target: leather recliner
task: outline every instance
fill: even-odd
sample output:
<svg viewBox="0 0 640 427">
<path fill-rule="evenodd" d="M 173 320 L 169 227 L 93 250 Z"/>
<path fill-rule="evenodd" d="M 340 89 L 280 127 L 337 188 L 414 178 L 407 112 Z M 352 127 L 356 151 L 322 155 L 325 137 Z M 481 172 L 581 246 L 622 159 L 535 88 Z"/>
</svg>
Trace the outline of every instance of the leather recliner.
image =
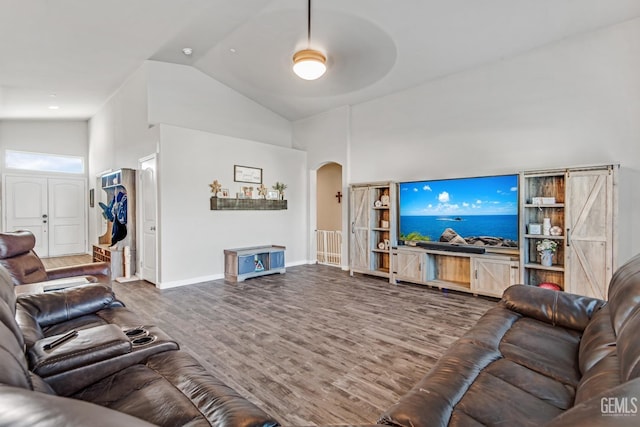
<svg viewBox="0 0 640 427">
<path fill-rule="evenodd" d="M 617 270 L 611 279 L 607 301 L 531 286 L 515 285 L 507 289 L 498 305 L 486 312 L 472 328 L 449 348 L 433 369 L 379 419 L 380 424 L 396 426 L 496 425 L 515 426 L 640 426 L 640 254 Z"/>
<path fill-rule="evenodd" d="M 111 284 L 111 274 L 109 264 L 103 262 L 89 263 L 65 267 L 56 268 L 47 270 L 38 256 L 33 249 L 35 245 L 35 237 L 30 231 L 22 230 L 13 232 L 0 233 L 0 264 L 7 269 L 14 285 L 23 285 L 75 277 L 82 277 L 91 283 Z"/>
<path fill-rule="evenodd" d="M 144 324 L 135 314 L 116 300 L 111 289 L 100 285 L 92 285 L 38 294 L 16 296 L 7 271 L 0 266 L 0 425 L 83 426 L 160 425 L 164 426 L 277 427 L 277 421 L 205 370 L 192 356 L 180 350 L 177 344 L 153 325 Z M 127 335 L 132 325 L 148 331 L 156 340 L 136 347 L 136 339 Z M 71 327 L 78 335 L 53 348 L 45 347 Z"/>
</svg>

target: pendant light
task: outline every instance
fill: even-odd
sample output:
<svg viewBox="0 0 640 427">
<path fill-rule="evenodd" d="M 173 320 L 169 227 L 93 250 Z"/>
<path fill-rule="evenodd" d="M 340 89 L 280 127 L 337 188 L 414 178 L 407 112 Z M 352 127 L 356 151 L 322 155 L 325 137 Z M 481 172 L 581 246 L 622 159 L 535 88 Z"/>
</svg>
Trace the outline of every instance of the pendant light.
<svg viewBox="0 0 640 427">
<path fill-rule="evenodd" d="M 311 0 L 308 0 L 308 16 L 307 49 L 300 50 L 293 55 L 293 72 L 299 77 L 306 80 L 316 80 L 324 74 L 326 70 L 326 57 L 320 52 L 316 50 L 310 49 L 311 21 Z"/>
</svg>

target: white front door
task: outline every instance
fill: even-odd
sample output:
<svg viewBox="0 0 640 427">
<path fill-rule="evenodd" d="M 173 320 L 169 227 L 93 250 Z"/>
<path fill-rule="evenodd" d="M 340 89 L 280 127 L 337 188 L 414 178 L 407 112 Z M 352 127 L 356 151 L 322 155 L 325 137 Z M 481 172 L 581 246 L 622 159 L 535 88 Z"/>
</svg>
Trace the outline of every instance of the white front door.
<svg viewBox="0 0 640 427">
<path fill-rule="evenodd" d="M 139 192 L 141 200 L 141 209 L 140 215 L 142 226 L 141 232 L 140 263 L 141 278 L 154 284 L 157 283 L 157 184 L 157 160 L 156 155 L 140 160 L 139 185 Z"/>
<path fill-rule="evenodd" d="M 29 230 L 36 236 L 35 252 L 41 257 L 57 256 L 86 253 L 86 201 L 85 197 L 86 181 L 81 178 L 51 178 L 23 175 L 6 175 L 4 181 L 4 231 Z"/>
<path fill-rule="evenodd" d="M 48 187 L 47 178 L 24 176 L 5 176 L 4 183 L 4 231 L 30 230 L 34 235 L 36 240 L 35 252 L 41 257 L 49 257 L 48 232 Z"/>
<path fill-rule="evenodd" d="M 86 185 L 84 180 L 50 178 L 48 182 L 49 242 L 49 256 L 57 256 L 82 253 L 86 251 L 86 216 L 85 191 Z"/>
</svg>

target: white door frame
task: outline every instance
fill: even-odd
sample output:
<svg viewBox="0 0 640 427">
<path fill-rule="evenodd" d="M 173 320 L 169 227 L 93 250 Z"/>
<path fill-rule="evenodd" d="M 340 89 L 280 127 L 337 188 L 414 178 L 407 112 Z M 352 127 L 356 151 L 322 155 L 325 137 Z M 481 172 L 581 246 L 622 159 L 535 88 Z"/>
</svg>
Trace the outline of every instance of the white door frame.
<svg viewBox="0 0 640 427">
<path fill-rule="evenodd" d="M 138 169 L 136 186 L 137 188 L 137 206 L 139 206 L 137 214 L 137 220 L 140 225 L 137 229 L 138 255 L 138 264 L 137 266 L 140 278 L 148 281 L 157 285 L 159 281 L 159 235 L 158 218 L 159 220 L 158 209 L 158 154 L 156 153 L 143 157 L 138 160 Z M 156 174 L 155 185 L 155 210 L 154 214 L 156 226 L 155 233 L 155 277 L 149 278 L 144 276 L 143 261 L 145 258 L 145 247 L 144 230 L 145 226 L 144 221 L 145 213 L 144 188 L 142 184 L 143 173 L 142 168 L 143 163 L 150 160 L 155 160 L 155 170 Z"/>
</svg>

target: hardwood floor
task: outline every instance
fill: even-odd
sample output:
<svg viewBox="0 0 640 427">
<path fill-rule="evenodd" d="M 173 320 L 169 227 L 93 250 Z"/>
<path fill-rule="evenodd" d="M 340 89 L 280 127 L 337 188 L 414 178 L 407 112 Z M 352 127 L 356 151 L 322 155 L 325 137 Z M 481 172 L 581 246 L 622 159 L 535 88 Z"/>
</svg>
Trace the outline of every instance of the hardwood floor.
<svg viewBox="0 0 640 427">
<path fill-rule="evenodd" d="M 351 424 L 371 423 L 419 380 L 454 341 L 470 328 L 485 311 L 496 304 L 495 300 L 405 284 L 395 286 L 382 279 L 359 275 L 352 277 L 337 268 L 318 265 L 290 267 L 286 274 L 266 276 L 235 284 L 221 280 L 161 291 L 144 281 L 113 284 L 116 296 L 150 323 L 157 325 L 179 342 L 182 349 L 191 353 L 213 374 L 286 425 Z"/>
<path fill-rule="evenodd" d="M 46 269 L 61 267 L 80 264 L 88 263 L 92 262 L 92 256 L 87 254 L 83 254 L 81 255 L 72 255 L 68 256 L 45 258 L 41 258 L 42 262 Z"/>
</svg>

